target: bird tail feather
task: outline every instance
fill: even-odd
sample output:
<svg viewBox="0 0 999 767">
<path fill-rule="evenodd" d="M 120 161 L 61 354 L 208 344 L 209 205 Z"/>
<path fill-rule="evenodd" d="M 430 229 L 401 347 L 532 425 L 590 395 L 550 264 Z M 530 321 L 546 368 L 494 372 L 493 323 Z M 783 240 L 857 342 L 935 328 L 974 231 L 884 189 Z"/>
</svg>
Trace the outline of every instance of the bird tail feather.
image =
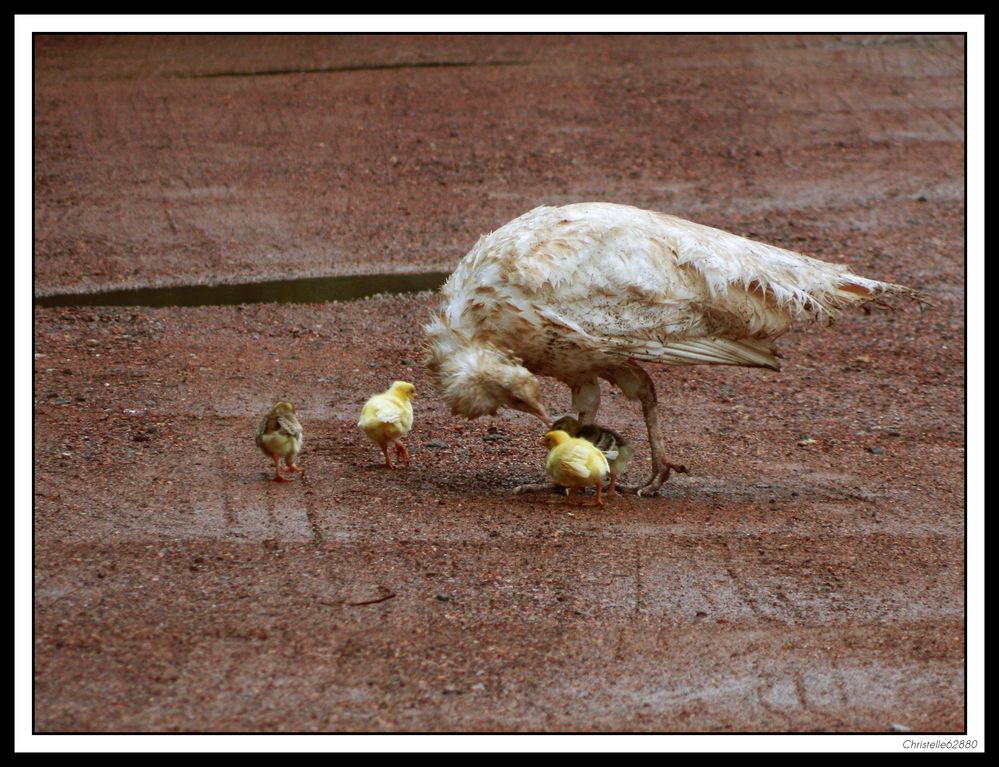
<svg viewBox="0 0 999 767">
<path fill-rule="evenodd" d="M 870 303 L 892 306 L 891 300 L 899 297 L 911 300 L 927 306 L 931 305 L 925 294 L 920 291 L 898 284 L 865 279 L 848 274 L 845 279 L 836 285 L 832 293 L 833 302 L 839 305 L 862 305 Z"/>
<path fill-rule="evenodd" d="M 632 357 L 667 364 L 685 365 L 700 364 L 721 364 L 752 367 L 763 367 L 775 370 L 780 370 L 780 364 L 770 339 L 751 339 L 733 340 L 713 337 L 674 342 L 647 344 L 629 351 Z"/>
</svg>

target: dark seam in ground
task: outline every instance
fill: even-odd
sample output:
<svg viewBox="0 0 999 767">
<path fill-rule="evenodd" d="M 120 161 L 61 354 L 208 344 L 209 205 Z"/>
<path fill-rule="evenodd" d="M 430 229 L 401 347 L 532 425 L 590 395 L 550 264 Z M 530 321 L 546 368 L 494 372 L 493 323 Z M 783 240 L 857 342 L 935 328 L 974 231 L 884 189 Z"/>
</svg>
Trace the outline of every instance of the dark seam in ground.
<svg viewBox="0 0 999 767">
<path fill-rule="evenodd" d="M 407 62 L 387 64 L 353 65 L 334 67 L 281 69 L 252 71 L 230 71 L 186 74 L 182 73 L 173 76 L 180 78 L 255 77 L 312 74 L 322 74 L 347 72 L 426 68 L 488 67 L 493 66 L 514 66 L 527 65 L 527 61 L 515 60 L 511 61 L 490 61 L 482 62 L 466 61 L 444 62 Z"/>
</svg>

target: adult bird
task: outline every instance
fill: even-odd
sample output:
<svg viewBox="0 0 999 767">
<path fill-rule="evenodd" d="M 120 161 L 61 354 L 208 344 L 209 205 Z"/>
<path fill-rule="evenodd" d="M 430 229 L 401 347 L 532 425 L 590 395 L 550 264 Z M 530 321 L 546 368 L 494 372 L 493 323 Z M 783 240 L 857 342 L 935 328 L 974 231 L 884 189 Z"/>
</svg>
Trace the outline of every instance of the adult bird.
<svg viewBox="0 0 999 767">
<path fill-rule="evenodd" d="M 653 474 L 638 493 L 654 493 L 678 465 L 668 461 L 657 418 L 655 387 L 640 361 L 674 365 L 719 364 L 780 369 L 772 343 L 798 319 L 828 320 L 841 308 L 860 305 L 888 294 L 916 294 L 906 287 L 854 275 L 845 265 L 832 264 L 665 214 L 617 204 L 595 202 L 536 208 L 480 239 L 441 288 L 441 307 L 425 328 L 428 367 L 434 386 L 453 412 L 473 419 L 507 407 L 532 414 L 548 422 L 535 375 L 551 376 L 569 384 L 581 424 L 593 423 L 599 406 L 601 377 L 619 388 L 629 399 L 641 402 L 652 453 Z"/>
</svg>

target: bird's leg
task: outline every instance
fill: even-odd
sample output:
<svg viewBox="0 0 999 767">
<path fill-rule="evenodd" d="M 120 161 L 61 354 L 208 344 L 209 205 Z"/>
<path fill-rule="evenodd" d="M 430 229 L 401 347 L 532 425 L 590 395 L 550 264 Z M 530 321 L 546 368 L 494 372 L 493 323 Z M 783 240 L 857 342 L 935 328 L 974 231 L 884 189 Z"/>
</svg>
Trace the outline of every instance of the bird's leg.
<svg viewBox="0 0 999 767">
<path fill-rule="evenodd" d="M 281 482 L 287 482 L 288 480 L 280 474 L 280 458 L 276 455 L 272 457 L 275 467 L 275 475 L 272 481 Z"/>
<path fill-rule="evenodd" d="M 636 491 L 638 495 L 653 495 L 669 477 L 672 470 L 682 473 L 687 473 L 687 469 L 684 465 L 674 464 L 666 459 L 665 449 L 657 418 L 656 403 L 656 394 L 651 379 L 646 375 L 647 387 L 643 387 L 640 396 L 648 432 L 650 445 L 652 452 L 653 473 L 647 484 Z"/>
<path fill-rule="evenodd" d="M 594 379 L 581 384 L 577 384 L 572 387 L 573 401 L 573 409 L 577 411 L 580 426 L 594 423 L 600 403 L 600 390 L 599 381 Z M 607 493 L 614 494 L 615 490 L 616 474 L 611 474 L 610 483 Z"/>
<path fill-rule="evenodd" d="M 409 456 L 406 447 L 400 442 L 396 442 L 395 446 L 397 457 L 397 462 L 401 461 L 407 468 L 409 464 Z"/>
<path fill-rule="evenodd" d="M 394 469 L 390 461 L 388 453 L 388 443 L 378 443 L 385 459 L 385 468 Z"/>
<path fill-rule="evenodd" d="M 293 472 L 304 472 L 303 468 L 297 465 L 295 456 L 289 454 L 285 460 L 286 467 Z"/>
<path fill-rule="evenodd" d="M 596 506 L 603 506 L 604 504 L 601 493 L 601 487 L 602 483 L 598 481 L 595 485 L 596 497 Z"/>
<path fill-rule="evenodd" d="M 686 466 L 672 463 L 666 459 L 665 449 L 658 423 L 656 406 L 657 400 L 654 384 L 646 372 L 639 366 L 635 365 L 615 370 L 614 381 L 622 390 L 629 399 L 637 399 L 641 403 L 647 427 L 651 453 L 653 474 L 644 486 L 620 486 L 627 492 L 636 492 L 639 496 L 654 494 L 669 477 L 671 472 L 688 473 Z"/>
<path fill-rule="evenodd" d="M 578 383 L 572 386 L 572 407 L 578 414 L 578 419 L 581 425 L 593 423 L 600 405 L 600 389 L 598 380 L 593 379 L 583 383 Z"/>
<path fill-rule="evenodd" d="M 610 472 L 610 480 L 608 490 L 608 494 L 611 495 L 615 494 L 617 492 L 616 487 L 616 476 L 617 476 L 615 472 Z"/>
</svg>

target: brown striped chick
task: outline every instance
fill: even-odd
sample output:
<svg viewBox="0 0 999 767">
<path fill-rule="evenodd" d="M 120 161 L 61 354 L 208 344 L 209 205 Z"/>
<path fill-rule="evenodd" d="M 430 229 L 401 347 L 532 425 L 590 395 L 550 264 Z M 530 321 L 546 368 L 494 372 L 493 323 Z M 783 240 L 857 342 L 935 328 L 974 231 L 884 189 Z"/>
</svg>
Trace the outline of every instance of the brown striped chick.
<svg viewBox="0 0 999 767">
<path fill-rule="evenodd" d="M 566 487 L 570 496 L 577 488 L 594 485 L 596 493 L 596 505 L 603 506 L 601 492 L 602 482 L 609 472 L 608 462 L 603 453 L 587 440 L 572 437 L 564 431 L 555 430 L 547 433 L 542 442 L 549 450 L 546 462 L 546 470 L 555 482 Z"/>
<path fill-rule="evenodd" d="M 551 426 L 552 430 L 562 430 L 574 437 L 585 439 L 597 447 L 604 454 L 608 461 L 610 478 L 608 493 L 613 495 L 616 491 L 616 481 L 618 476 L 626 471 L 627 466 L 634 454 L 634 449 L 620 434 L 608 428 L 595 424 L 581 425 L 577 419 L 571 416 L 565 416 L 554 422 Z"/>
<path fill-rule="evenodd" d="M 297 418 L 295 409 L 292 403 L 283 401 L 278 403 L 259 421 L 255 440 L 258 447 L 273 460 L 275 468 L 274 481 L 283 482 L 288 480 L 281 475 L 280 464 L 283 458 L 286 467 L 293 472 L 303 471 L 296 463 L 303 441 L 303 430 Z"/>
<path fill-rule="evenodd" d="M 400 440 L 409 434 L 413 424 L 413 411 L 411 401 L 415 395 L 415 388 L 413 384 L 405 381 L 395 381 L 386 392 L 371 397 L 362 409 L 358 425 L 371 440 L 378 444 L 385 458 L 385 468 L 393 468 L 388 455 L 388 446 L 394 445 L 397 456 L 397 464 L 400 460 L 407 467 L 409 463 L 408 452 Z"/>
</svg>

